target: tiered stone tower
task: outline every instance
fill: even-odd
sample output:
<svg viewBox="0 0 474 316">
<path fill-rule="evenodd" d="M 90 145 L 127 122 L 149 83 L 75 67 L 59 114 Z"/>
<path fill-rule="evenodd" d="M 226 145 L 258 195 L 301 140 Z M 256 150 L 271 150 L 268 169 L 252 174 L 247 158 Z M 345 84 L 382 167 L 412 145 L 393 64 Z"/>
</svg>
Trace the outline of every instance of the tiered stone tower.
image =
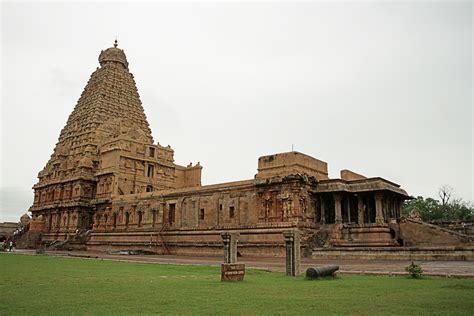
<svg viewBox="0 0 474 316">
<path fill-rule="evenodd" d="M 35 218 L 41 216 L 45 223 L 44 231 L 61 233 L 90 228 L 96 208 L 108 204 L 112 195 L 121 195 L 201 185 L 201 166 L 182 167 L 174 164 L 173 151 L 169 146 L 165 147 L 153 143 L 151 132 L 140 99 L 133 76 L 129 71 L 127 58 L 123 50 L 117 47 L 117 40 L 114 46 L 101 52 L 99 58 L 100 67 L 93 72 L 84 90 L 60 135 L 53 153 L 43 170 L 38 173 L 39 182 L 33 187 L 35 191 L 34 203 L 31 210 Z"/>
</svg>

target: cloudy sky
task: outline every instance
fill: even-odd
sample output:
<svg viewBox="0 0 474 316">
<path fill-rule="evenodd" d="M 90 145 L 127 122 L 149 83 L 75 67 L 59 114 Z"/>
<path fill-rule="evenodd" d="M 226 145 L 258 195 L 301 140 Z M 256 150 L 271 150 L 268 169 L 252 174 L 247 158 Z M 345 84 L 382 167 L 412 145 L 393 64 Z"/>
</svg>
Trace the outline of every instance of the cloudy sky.
<svg viewBox="0 0 474 316">
<path fill-rule="evenodd" d="M 1 2 L 1 126 L 0 221 L 14 221 L 30 207 L 33 195 L 31 187 L 52 153 L 60 132 L 92 73 L 98 65 L 97 59 L 101 50 L 110 47 L 116 37 L 127 55 L 155 140 L 174 149 L 176 163 L 183 164 L 200 161 L 203 166 L 203 184 L 254 178 L 258 156 L 295 149 L 328 162 L 330 177 L 339 177 L 339 170 L 346 168 L 368 176 L 380 176 L 400 184 L 412 195 L 436 196 L 438 188 L 445 184 L 451 185 L 459 197 L 473 201 L 473 161 L 472 2 L 405 1 L 397 3 L 380 2 L 230 3 L 202 4 L 134 3 L 23 3 Z"/>
</svg>

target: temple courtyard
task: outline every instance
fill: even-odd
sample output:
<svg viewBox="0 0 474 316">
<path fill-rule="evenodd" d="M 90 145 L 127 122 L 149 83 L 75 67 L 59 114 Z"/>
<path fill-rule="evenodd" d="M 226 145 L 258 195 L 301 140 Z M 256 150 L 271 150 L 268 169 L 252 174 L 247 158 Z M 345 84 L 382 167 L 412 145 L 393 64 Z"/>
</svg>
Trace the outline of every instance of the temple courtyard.
<svg viewBox="0 0 474 316">
<path fill-rule="evenodd" d="M 0 288 L 2 295 L 0 302 L 1 315 L 32 314 L 237 314 L 308 314 L 439 314 L 472 315 L 474 311 L 474 262 L 418 262 L 427 274 L 449 275 L 450 277 L 425 276 L 420 279 L 412 279 L 402 274 L 406 261 L 358 261 L 350 260 L 331 262 L 340 265 L 341 270 L 337 277 L 311 281 L 305 279 L 303 274 L 298 277 L 287 277 L 283 272 L 285 259 L 265 258 L 239 258 L 239 262 L 247 263 L 244 282 L 226 283 L 220 282 L 220 269 L 217 265 L 222 262 L 222 258 L 199 258 L 171 256 L 127 255 L 83 252 L 50 252 L 46 255 L 35 255 L 33 251 L 12 253 L 0 253 Z M 321 260 L 303 259 L 302 268 L 329 263 Z"/>
<path fill-rule="evenodd" d="M 137 263 L 189 265 L 196 265 L 219 266 L 222 262 L 222 256 L 210 257 L 204 257 L 168 255 L 156 255 L 144 254 L 128 255 L 123 252 L 110 253 L 94 251 L 47 251 L 47 255 L 54 256 L 76 258 L 97 259 Z M 362 275 L 388 275 L 386 276 L 406 275 L 405 268 L 412 261 L 400 260 L 347 260 L 343 259 L 331 260 L 308 258 L 301 258 L 301 272 L 303 273 L 307 268 L 311 267 L 334 264 L 340 266 L 339 274 Z M 415 262 L 422 266 L 425 276 L 447 277 L 470 278 L 474 278 L 474 261 L 422 261 L 416 260 Z M 238 257 L 238 262 L 245 264 L 247 268 L 266 270 L 274 272 L 285 272 L 285 258 L 265 257 Z M 16 253 L 30 255 L 35 255 L 35 250 L 16 250 Z"/>
</svg>

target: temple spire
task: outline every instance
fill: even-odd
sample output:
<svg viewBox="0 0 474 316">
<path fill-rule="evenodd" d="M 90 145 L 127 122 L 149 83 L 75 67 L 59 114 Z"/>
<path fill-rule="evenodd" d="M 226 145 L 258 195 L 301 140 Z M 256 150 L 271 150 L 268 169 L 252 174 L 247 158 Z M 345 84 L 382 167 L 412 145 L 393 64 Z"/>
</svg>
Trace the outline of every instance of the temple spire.
<svg viewBox="0 0 474 316">
<path fill-rule="evenodd" d="M 128 63 L 125 54 L 123 50 L 118 48 L 118 42 L 116 38 L 114 42 L 114 47 L 111 47 L 100 53 L 99 58 L 99 62 L 101 66 L 103 66 L 111 62 L 114 63 L 118 63 L 122 64 L 128 71 Z"/>
</svg>

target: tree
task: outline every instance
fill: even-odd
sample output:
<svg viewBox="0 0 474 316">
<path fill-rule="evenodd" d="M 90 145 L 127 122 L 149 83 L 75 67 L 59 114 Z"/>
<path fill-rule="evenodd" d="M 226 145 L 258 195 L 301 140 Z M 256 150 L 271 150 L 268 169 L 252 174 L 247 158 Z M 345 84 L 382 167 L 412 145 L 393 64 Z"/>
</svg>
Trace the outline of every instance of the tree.
<svg viewBox="0 0 474 316">
<path fill-rule="evenodd" d="M 416 198 L 411 200 L 405 201 L 405 202 L 402 208 L 402 215 L 407 217 L 413 209 L 417 209 L 420 213 L 421 217 L 423 221 L 431 221 L 441 217 L 440 207 L 438 201 L 431 198 L 424 199 L 421 195 Z"/>
<path fill-rule="evenodd" d="M 402 208 L 402 215 L 407 216 L 412 209 L 416 208 L 419 212 L 423 221 L 459 221 L 474 220 L 474 205 L 459 198 L 455 198 L 454 192 L 453 188 L 447 185 L 443 185 L 439 190 L 438 193 L 440 200 L 437 200 L 429 197 L 425 199 L 421 196 L 405 202 Z"/>
<path fill-rule="evenodd" d="M 453 194 L 453 189 L 451 186 L 447 185 L 444 185 L 439 189 L 438 194 L 441 200 L 441 204 L 444 208 L 445 207 L 448 205 L 449 205 L 451 198 Z"/>
</svg>

